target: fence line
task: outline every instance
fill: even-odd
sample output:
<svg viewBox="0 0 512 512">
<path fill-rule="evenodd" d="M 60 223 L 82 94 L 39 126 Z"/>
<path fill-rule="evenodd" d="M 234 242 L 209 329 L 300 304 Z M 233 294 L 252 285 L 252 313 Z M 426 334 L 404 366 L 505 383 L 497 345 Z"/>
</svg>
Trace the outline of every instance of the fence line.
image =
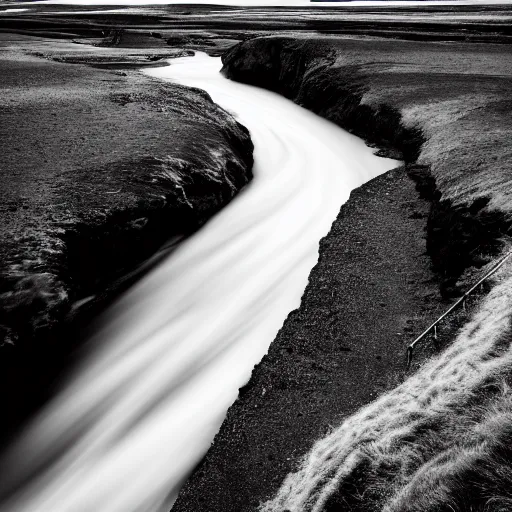
<svg viewBox="0 0 512 512">
<path fill-rule="evenodd" d="M 434 336 L 437 340 L 437 328 L 438 324 L 459 306 L 462 305 L 465 310 L 465 304 L 467 297 L 473 293 L 481 284 L 501 268 L 506 261 L 512 256 L 512 251 L 511 251 L 501 259 L 495 267 L 494 267 L 486 274 L 473 286 L 454 304 L 440 317 L 416 338 L 407 348 L 407 369 L 411 365 L 414 349 L 417 343 L 421 341 L 430 331 L 434 330 Z"/>
</svg>

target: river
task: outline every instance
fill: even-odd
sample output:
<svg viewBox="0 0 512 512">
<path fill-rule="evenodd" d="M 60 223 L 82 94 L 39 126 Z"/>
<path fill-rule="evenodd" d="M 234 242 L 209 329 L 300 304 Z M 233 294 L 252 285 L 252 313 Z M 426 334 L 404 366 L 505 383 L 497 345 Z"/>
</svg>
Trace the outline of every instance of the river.
<svg viewBox="0 0 512 512">
<path fill-rule="evenodd" d="M 0 461 L 2 476 L 0 509 L 4 512 L 152 512 L 169 510 L 184 481 L 207 450 L 242 385 L 247 382 L 254 365 L 263 357 L 288 313 L 298 306 L 310 272 L 317 260 L 319 239 L 324 236 L 353 188 L 395 166 L 395 161 L 379 158 L 360 139 L 274 93 L 226 80 L 219 72 L 221 61 L 199 53 L 196 57 L 171 60 L 171 66 L 146 70 L 151 76 L 205 89 L 216 102 L 232 113 L 250 130 L 255 146 L 254 180 L 225 208 L 122 297 L 104 316 L 100 327 L 86 345 L 81 362 L 49 404 L 20 435 Z"/>
</svg>

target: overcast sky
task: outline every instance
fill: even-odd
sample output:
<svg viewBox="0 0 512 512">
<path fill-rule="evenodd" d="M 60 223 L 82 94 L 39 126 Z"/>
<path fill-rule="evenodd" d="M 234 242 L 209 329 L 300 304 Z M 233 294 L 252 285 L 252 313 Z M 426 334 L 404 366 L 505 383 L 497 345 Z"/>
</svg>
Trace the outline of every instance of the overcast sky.
<svg viewBox="0 0 512 512">
<path fill-rule="evenodd" d="M 324 6 L 324 5 L 332 7 L 341 5 L 338 3 L 326 3 L 322 2 L 318 3 L 312 3 L 308 0 L 195 0 L 197 1 L 189 0 L 49 0 L 44 3 L 90 5 L 136 5 L 159 4 L 209 4 L 259 6 Z M 406 4 L 411 5 L 424 5 L 433 4 L 437 5 L 448 4 L 469 4 L 473 5 L 482 4 L 504 4 L 511 3 L 512 0 L 446 0 L 430 2 L 431 1 L 389 1 L 385 2 L 373 1 L 363 1 L 348 2 L 347 4 L 355 6 L 360 5 L 391 5 L 395 4 L 400 5 Z"/>
</svg>

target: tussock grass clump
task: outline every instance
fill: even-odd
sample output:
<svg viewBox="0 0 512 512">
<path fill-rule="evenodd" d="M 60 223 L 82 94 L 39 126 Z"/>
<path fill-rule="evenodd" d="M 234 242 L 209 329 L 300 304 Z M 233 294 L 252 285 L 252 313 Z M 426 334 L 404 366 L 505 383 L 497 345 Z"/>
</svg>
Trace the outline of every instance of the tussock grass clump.
<svg viewBox="0 0 512 512">
<path fill-rule="evenodd" d="M 358 511 L 412 512 L 439 511 L 487 511 L 510 510 L 512 502 L 512 391 L 512 331 L 510 323 L 510 312 L 512 305 L 512 265 L 508 263 L 495 282 L 494 288 L 481 304 L 478 311 L 457 337 L 453 345 L 394 390 L 384 395 L 347 420 L 329 435 L 317 442 L 296 471 L 288 476 L 275 498 L 262 505 L 261 512 Z"/>
</svg>

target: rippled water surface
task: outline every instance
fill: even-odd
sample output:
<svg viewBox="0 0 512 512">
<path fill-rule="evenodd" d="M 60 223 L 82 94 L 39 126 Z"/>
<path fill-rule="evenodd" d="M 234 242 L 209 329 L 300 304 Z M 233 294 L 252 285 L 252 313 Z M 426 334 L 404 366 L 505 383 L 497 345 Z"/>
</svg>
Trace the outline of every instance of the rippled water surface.
<svg viewBox="0 0 512 512">
<path fill-rule="evenodd" d="M 318 241 L 326 233 L 352 188 L 394 166 L 396 162 L 375 157 L 362 141 L 276 94 L 226 80 L 219 73 L 220 59 L 199 55 L 172 61 L 171 66 L 146 71 L 156 77 L 206 89 L 216 102 L 234 114 L 250 130 L 255 146 L 255 179 L 234 201 L 118 301 L 105 316 L 102 326 L 89 342 L 81 364 L 53 400 L 1 460 L 4 501 L 0 502 L 2 512 L 136 512 L 168 510 L 184 480 L 207 450 L 240 386 L 248 380 L 252 367 L 262 358 L 288 313 L 298 305 L 310 271 L 318 257 Z"/>
</svg>

